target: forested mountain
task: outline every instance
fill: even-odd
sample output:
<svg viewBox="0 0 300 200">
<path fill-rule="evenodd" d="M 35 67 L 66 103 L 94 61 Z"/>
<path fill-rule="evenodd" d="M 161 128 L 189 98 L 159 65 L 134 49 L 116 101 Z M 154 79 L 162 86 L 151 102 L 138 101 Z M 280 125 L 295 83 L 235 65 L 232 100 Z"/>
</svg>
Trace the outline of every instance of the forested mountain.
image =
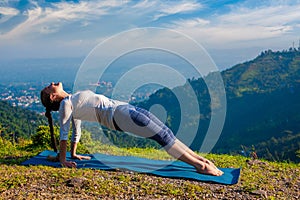
<svg viewBox="0 0 300 200">
<path fill-rule="evenodd" d="M 300 162 L 295 152 L 300 149 L 300 66 L 300 52 L 294 49 L 288 51 L 276 52 L 266 51 L 252 61 L 237 65 L 221 73 L 224 81 L 228 98 L 228 104 L 226 121 L 221 138 L 214 149 L 215 152 L 224 152 L 237 151 L 241 144 L 249 147 L 253 144 L 259 154 L 265 158 L 278 160 L 287 159 Z"/>
<path fill-rule="evenodd" d="M 279 160 L 291 160 L 299 162 L 299 158 L 296 155 L 296 151 L 300 149 L 300 50 L 292 49 L 288 51 L 272 52 L 271 50 L 263 52 L 253 60 L 235 66 L 220 73 L 224 82 L 227 98 L 227 108 L 225 124 L 220 139 L 212 151 L 216 153 L 238 153 L 242 150 L 250 150 L 254 147 L 259 156 L 270 159 Z M 198 97 L 200 103 L 201 115 L 200 126 L 196 137 L 191 147 L 196 150 L 202 143 L 203 139 L 203 135 L 207 130 L 210 119 L 210 99 L 204 80 L 202 78 L 195 80 L 190 80 L 190 83 L 194 89 Z M 165 105 L 169 115 L 168 125 L 176 132 L 179 121 L 178 109 L 174 97 L 170 96 L 170 91 L 164 90 L 158 91 L 150 97 L 148 101 L 140 104 L 142 106 L 148 108 L 157 102 Z M 187 114 L 183 116 L 192 120 L 196 116 L 191 116 Z M 185 85 L 179 89 L 185 91 Z"/>
<path fill-rule="evenodd" d="M 270 50 L 263 52 L 257 57 L 254 60 L 239 64 L 229 69 L 222 72 L 222 76 L 225 84 L 227 94 L 231 97 L 238 97 L 244 95 L 242 94 L 265 93 L 283 89 L 288 89 L 293 90 L 294 87 L 299 86 L 300 82 L 300 50 L 290 49 L 289 51 L 273 52 Z"/>
<path fill-rule="evenodd" d="M 45 120 L 43 116 L 41 116 L 35 112 L 16 107 L 11 106 L 8 102 L 4 101 L 0 101 L 0 131 L 1 137 L 11 140 L 18 140 L 19 137 L 29 138 L 31 134 L 35 133 L 36 129 L 39 125 L 43 123 L 45 124 Z"/>
</svg>

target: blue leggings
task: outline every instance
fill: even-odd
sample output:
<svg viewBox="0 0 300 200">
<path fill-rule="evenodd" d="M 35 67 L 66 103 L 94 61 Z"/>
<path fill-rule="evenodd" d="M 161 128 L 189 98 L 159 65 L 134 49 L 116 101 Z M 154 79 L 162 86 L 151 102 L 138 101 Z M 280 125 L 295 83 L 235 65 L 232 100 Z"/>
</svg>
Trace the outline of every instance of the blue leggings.
<svg viewBox="0 0 300 200">
<path fill-rule="evenodd" d="M 168 150 L 175 142 L 175 137 L 172 131 L 162 122 L 158 118 L 148 111 L 144 109 L 130 105 L 120 105 L 115 109 L 113 120 L 116 130 L 132 133 L 136 135 L 152 139 L 159 143 L 163 147 Z"/>
</svg>

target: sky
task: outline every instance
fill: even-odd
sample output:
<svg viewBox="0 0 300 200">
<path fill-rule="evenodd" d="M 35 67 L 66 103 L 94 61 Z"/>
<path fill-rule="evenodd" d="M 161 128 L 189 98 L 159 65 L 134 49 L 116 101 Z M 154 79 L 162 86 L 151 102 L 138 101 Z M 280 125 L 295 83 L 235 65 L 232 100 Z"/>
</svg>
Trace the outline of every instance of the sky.
<svg viewBox="0 0 300 200">
<path fill-rule="evenodd" d="M 164 29 L 177 31 L 193 39 L 205 49 L 219 68 L 223 69 L 254 58 L 263 51 L 270 49 L 275 51 L 288 49 L 293 46 L 298 49 L 300 37 L 300 0 L 262 0 L 258 1 L 248 0 L 220 0 L 216 1 L 200 0 L 180 0 L 176 1 L 150 0 L 133 1 L 129 0 L 95 0 L 91 1 L 85 0 L 64 1 L 56 0 L 0 0 L 0 59 L 43 58 L 86 57 L 96 45 L 117 34 L 138 28 L 154 27 Z M 156 36 L 153 40 L 157 40 Z"/>
</svg>

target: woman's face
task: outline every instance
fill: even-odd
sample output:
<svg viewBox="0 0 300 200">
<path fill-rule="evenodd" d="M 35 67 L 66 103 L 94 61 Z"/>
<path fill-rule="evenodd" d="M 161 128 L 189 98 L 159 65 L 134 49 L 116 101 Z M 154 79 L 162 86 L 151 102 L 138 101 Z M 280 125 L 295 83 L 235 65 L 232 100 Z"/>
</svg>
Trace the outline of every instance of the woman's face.
<svg viewBox="0 0 300 200">
<path fill-rule="evenodd" d="M 51 110 L 56 111 L 59 109 L 59 103 L 57 100 L 58 97 L 59 99 L 59 94 L 62 90 L 63 92 L 63 87 L 61 82 L 56 83 L 52 82 L 49 86 L 45 87 L 41 92 L 41 101 L 44 107 L 45 105 L 46 109 L 47 107 Z"/>
<path fill-rule="evenodd" d="M 63 90 L 63 86 L 61 82 L 56 83 L 52 82 L 51 84 L 44 89 L 45 92 L 49 94 L 54 93 L 56 93 L 62 90 Z"/>
</svg>

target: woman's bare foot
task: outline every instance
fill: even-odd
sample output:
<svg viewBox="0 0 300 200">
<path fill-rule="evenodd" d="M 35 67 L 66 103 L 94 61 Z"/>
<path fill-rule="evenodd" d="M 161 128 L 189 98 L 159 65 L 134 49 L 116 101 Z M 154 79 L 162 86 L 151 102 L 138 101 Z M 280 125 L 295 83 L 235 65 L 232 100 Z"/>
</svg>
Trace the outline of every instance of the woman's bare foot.
<svg viewBox="0 0 300 200">
<path fill-rule="evenodd" d="M 207 159 L 197 154 L 188 147 L 183 143 L 177 139 L 176 141 L 177 145 L 178 145 L 188 153 L 196 159 L 201 162 L 207 163 L 209 165 L 217 169 L 218 169 L 214 164 L 214 163 Z"/>
<path fill-rule="evenodd" d="M 216 176 L 220 176 L 224 174 L 224 172 L 223 172 L 216 167 L 210 165 L 206 163 L 202 163 L 204 164 L 201 167 L 199 164 L 199 167 L 196 167 L 197 172 L 203 174 Z"/>
<path fill-rule="evenodd" d="M 199 155 L 195 153 L 191 154 L 197 159 L 200 161 L 205 163 L 216 169 L 218 169 L 213 162 L 203 157 L 202 157 Z"/>
</svg>

